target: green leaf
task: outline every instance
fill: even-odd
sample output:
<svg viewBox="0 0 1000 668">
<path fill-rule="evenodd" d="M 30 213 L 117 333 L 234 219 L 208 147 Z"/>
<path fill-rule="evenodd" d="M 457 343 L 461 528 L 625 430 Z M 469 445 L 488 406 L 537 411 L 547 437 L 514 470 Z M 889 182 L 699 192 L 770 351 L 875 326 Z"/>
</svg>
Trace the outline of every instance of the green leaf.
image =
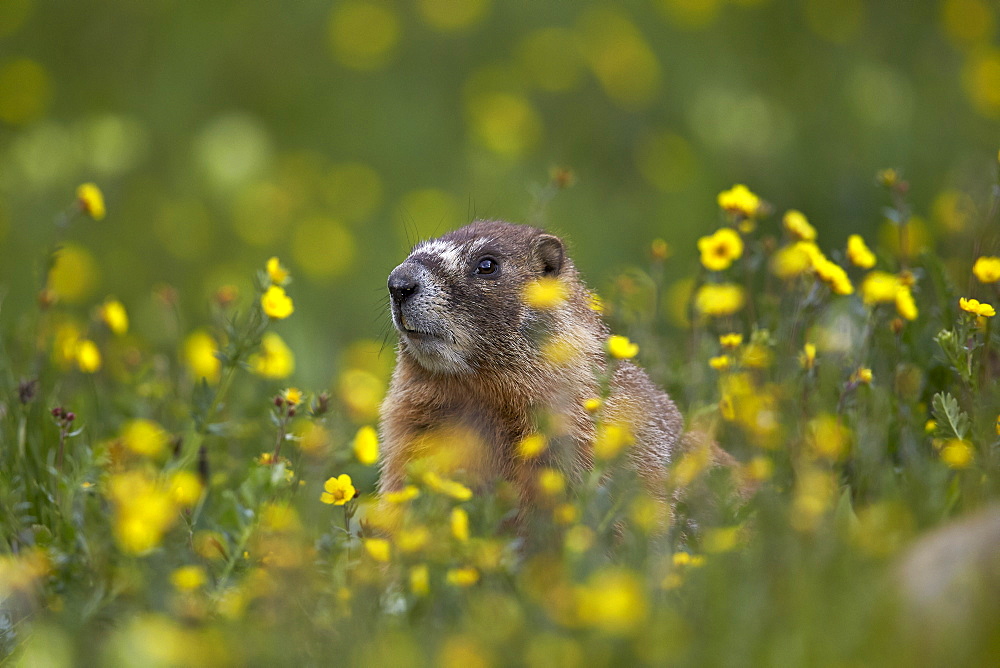
<svg viewBox="0 0 1000 668">
<path fill-rule="evenodd" d="M 970 429 L 970 420 L 967 414 L 960 409 L 956 398 L 947 392 L 940 392 L 934 395 L 932 403 L 932 413 L 938 425 L 939 430 L 943 430 L 950 435 L 963 440 Z"/>
</svg>

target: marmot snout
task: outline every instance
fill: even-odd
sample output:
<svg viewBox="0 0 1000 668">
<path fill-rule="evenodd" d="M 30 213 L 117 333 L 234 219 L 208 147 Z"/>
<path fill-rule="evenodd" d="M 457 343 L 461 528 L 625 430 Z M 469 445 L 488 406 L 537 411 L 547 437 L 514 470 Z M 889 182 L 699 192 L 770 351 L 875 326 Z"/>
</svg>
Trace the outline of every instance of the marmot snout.
<svg viewBox="0 0 1000 668">
<path fill-rule="evenodd" d="M 604 347 L 608 332 L 560 239 L 537 228 L 495 221 L 477 221 L 438 239 L 420 243 L 388 277 L 392 319 L 399 333 L 396 368 L 382 410 L 382 492 L 401 488 L 410 467 L 442 473 L 462 471 L 471 483 L 485 485 L 504 480 L 517 485 L 525 502 L 532 498 L 536 466 L 559 466 L 572 481 L 592 467 L 595 418 L 584 409 L 585 402 L 600 395 L 600 379 L 609 367 Z M 683 437 L 683 421 L 674 403 L 651 382 L 643 370 L 629 362 L 617 363 L 599 420 L 627 424 L 634 442 L 628 453 L 631 466 L 653 486 L 664 487 L 666 470 Z M 539 279 L 558 279 L 564 299 L 541 308 L 528 305 L 524 290 Z M 538 459 L 525 460 L 517 454 L 518 442 L 537 431 L 549 435 L 552 446 Z"/>
</svg>

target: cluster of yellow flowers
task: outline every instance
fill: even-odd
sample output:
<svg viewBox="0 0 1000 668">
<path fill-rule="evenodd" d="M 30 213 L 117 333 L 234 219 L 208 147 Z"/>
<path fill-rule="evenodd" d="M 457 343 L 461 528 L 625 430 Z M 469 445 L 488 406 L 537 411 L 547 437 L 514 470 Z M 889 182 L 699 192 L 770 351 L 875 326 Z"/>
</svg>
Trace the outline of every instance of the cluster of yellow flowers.
<svg viewBox="0 0 1000 668">
<path fill-rule="evenodd" d="M 284 287 L 290 279 L 290 273 L 280 263 L 277 257 L 273 257 L 268 260 L 266 267 L 267 274 L 271 282 L 261 297 L 261 305 L 265 314 L 272 319 L 285 319 L 294 312 L 294 306 L 292 300 L 286 293 Z"/>
</svg>

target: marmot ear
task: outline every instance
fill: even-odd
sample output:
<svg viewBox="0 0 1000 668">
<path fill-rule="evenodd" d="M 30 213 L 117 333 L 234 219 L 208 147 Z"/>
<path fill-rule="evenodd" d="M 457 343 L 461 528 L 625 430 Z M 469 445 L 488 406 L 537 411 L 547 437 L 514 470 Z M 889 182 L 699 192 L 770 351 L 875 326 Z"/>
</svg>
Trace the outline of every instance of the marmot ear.
<svg viewBox="0 0 1000 668">
<path fill-rule="evenodd" d="M 558 275 L 562 269 L 565 255 L 563 243 L 558 237 L 548 234 L 542 234 L 534 239 L 531 249 L 533 263 L 541 269 L 543 275 L 550 276 Z"/>
</svg>

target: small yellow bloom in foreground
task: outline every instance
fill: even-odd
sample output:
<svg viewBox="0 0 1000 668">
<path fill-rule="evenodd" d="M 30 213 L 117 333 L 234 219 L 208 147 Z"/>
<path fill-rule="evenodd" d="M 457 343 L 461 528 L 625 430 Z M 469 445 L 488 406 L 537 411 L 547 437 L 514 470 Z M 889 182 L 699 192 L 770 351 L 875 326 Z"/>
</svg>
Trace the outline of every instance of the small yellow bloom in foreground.
<svg viewBox="0 0 1000 668">
<path fill-rule="evenodd" d="M 460 587 L 467 587 L 476 584 L 479 580 L 479 572 L 473 567 L 466 567 L 462 568 L 457 568 L 449 569 L 446 574 L 446 582 L 450 585 Z"/>
<path fill-rule="evenodd" d="M 96 184 L 92 183 L 84 183 L 77 188 L 76 194 L 79 206 L 81 210 L 95 220 L 102 220 L 105 216 L 106 212 L 103 194 Z"/>
<path fill-rule="evenodd" d="M 815 229 L 808 221 L 805 215 L 796 210 L 789 210 L 784 216 L 782 221 L 784 227 L 791 235 L 800 240 L 805 241 L 812 241 L 816 239 L 817 234 Z"/>
<path fill-rule="evenodd" d="M 278 257 L 270 257 L 266 264 L 266 270 L 269 278 L 274 285 L 283 286 L 288 282 L 290 275 L 289 270 L 281 265 Z"/>
<path fill-rule="evenodd" d="M 281 396 L 284 401 L 291 406 L 298 406 L 302 401 L 304 396 L 301 390 L 293 386 L 282 391 Z"/>
<path fill-rule="evenodd" d="M 643 585 L 635 575 L 623 569 L 610 569 L 595 573 L 576 593 L 576 612 L 581 622 L 586 626 L 598 629 L 611 635 L 626 635 L 640 628 L 647 616 L 648 606 Z"/>
<path fill-rule="evenodd" d="M 703 541 L 704 550 L 709 553 L 720 553 L 730 551 L 736 548 L 740 542 L 741 538 L 741 528 L 737 526 L 725 527 L 706 529 Z"/>
<path fill-rule="evenodd" d="M 874 266 L 876 262 L 876 258 L 864 241 L 860 235 L 854 234 L 848 237 L 846 253 L 849 260 L 854 265 L 864 269 L 869 269 Z"/>
<path fill-rule="evenodd" d="M 196 330 L 185 339 L 183 355 L 185 362 L 193 376 L 199 381 L 203 378 L 210 384 L 214 384 L 219 381 L 221 370 L 221 362 L 216 355 L 218 347 L 214 338 L 204 330 Z"/>
<path fill-rule="evenodd" d="M 538 485 L 542 492 L 550 496 L 555 496 L 560 494 L 564 491 L 566 486 L 565 479 L 561 472 L 554 469 L 547 468 L 541 470 L 538 475 Z"/>
<path fill-rule="evenodd" d="M 567 285 L 559 278 L 544 277 L 530 282 L 525 285 L 523 296 L 525 302 L 528 306 L 539 309 L 549 309 L 557 307 L 566 301 L 569 295 Z"/>
<path fill-rule="evenodd" d="M 544 435 L 538 433 L 534 433 L 527 436 L 518 443 L 517 450 L 519 456 L 525 459 L 531 459 L 537 457 L 547 449 L 547 441 Z"/>
<path fill-rule="evenodd" d="M 955 469 L 964 469 L 971 465 L 973 458 L 973 451 L 971 445 L 966 441 L 958 439 L 951 439 L 940 451 L 941 460 L 950 468 Z"/>
<path fill-rule="evenodd" d="M 623 425 L 615 424 L 602 424 L 598 426 L 596 437 L 594 441 L 594 454 L 598 459 L 607 460 L 611 459 L 618 455 L 621 450 L 632 443 L 632 436 L 629 429 Z"/>
<path fill-rule="evenodd" d="M 417 498 L 420 494 L 420 490 L 415 486 L 409 485 L 398 491 L 386 492 L 383 496 L 384 500 L 390 503 L 397 504 L 404 503 Z"/>
<path fill-rule="evenodd" d="M 377 462 L 379 451 L 378 436 L 376 430 L 370 426 L 363 426 L 358 431 L 355 436 L 353 443 L 353 451 L 357 460 L 363 464 L 370 466 Z"/>
<path fill-rule="evenodd" d="M 292 352 L 278 334 L 271 332 L 266 332 L 262 338 L 260 352 L 253 355 L 248 360 L 251 370 L 258 375 L 269 378 L 279 379 L 291 375 L 295 367 L 295 359 Z"/>
<path fill-rule="evenodd" d="M 459 501 L 466 501 L 472 498 L 473 494 L 471 490 L 467 487 L 458 482 L 445 479 L 433 472 L 426 472 L 422 479 L 426 486 L 434 491 L 451 497 Z"/>
<path fill-rule="evenodd" d="M 973 314 L 984 317 L 993 317 L 996 313 L 994 307 L 987 303 L 982 303 L 973 298 L 960 298 L 959 303 L 961 309 Z"/>
<path fill-rule="evenodd" d="M 651 254 L 654 259 L 662 261 L 670 257 L 672 251 L 668 243 L 664 240 L 660 238 L 652 240 L 650 250 Z"/>
<path fill-rule="evenodd" d="M 379 538 L 368 538 L 363 541 L 364 547 L 366 551 L 374 560 L 385 563 L 389 561 L 391 554 L 391 547 L 388 540 Z"/>
<path fill-rule="evenodd" d="M 742 286 L 732 283 L 713 284 L 709 283 L 700 287 L 694 298 L 696 311 L 705 315 L 716 317 L 722 317 L 730 315 L 742 309 L 745 303 L 745 294 Z"/>
<path fill-rule="evenodd" d="M 468 514 L 464 509 L 455 507 L 452 510 L 450 517 L 450 524 L 451 532 L 454 538 L 459 541 L 464 542 L 468 541 L 469 537 L 469 519 Z"/>
<path fill-rule="evenodd" d="M 742 468 L 746 476 L 755 481 L 764 481 L 769 479 L 773 476 L 774 466 L 773 462 L 769 457 L 763 456 L 755 456 Z"/>
<path fill-rule="evenodd" d="M 748 189 L 745 185 L 737 184 L 729 190 L 719 193 L 717 200 L 719 206 L 725 211 L 732 214 L 740 214 L 746 217 L 752 217 L 759 211 L 761 204 L 760 198 Z"/>
<path fill-rule="evenodd" d="M 895 299 L 897 311 L 901 317 L 911 321 L 916 319 L 919 314 L 916 304 L 909 287 L 901 286 L 896 294 Z"/>
<path fill-rule="evenodd" d="M 873 374 L 870 368 L 864 367 L 859 367 L 854 373 L 851 378 L 852 382 L 855 382 L 863 384 L 870 384 L 873 379 Z"/>
<path fill-rule="evenodd" d="M 784 280 L 792 279 L 804 273 L 814 265 L 814 258 L 820 254 L 818 248 L 811 242 L 799 241 L 793 244 L 778 249 L 772 256 L 769 264 L 771 272 L 778 277 Z"/>
<path fill-rule="evenodd" d="M 584 408 L 587 412 L 592 414 L 598 411 L 602 407 L 603 403 L 601 399 L 596 397 L 585 400 L 584 404 Z"/>
<path fill-rule="evenodd" d="M 200 566 L 194 565 L 189 565 L 174 570 L 170 576 L 170 580 L 175 589 L 186 592 L 197 590 L 204 586 L 207 582 L 207 576 L 204 569 Z"/>
<path fill-rule="evenodd" d="M 816 355 L 816 346 L 811 343 L 805 343 L 803 349 L 803 351 L 799 358 L 802 365 L 807 371 L 814 367 Z"/>
<path fill-rule="evenodd" d="M 611 335 L 607 341 L 607 348 L 612 357 L 619 359 L 629 359 L 636 356 L 639 350 L 638 345 L 631 342 L 627 337 L 618 335 Z"/>
<path fill-rule="evenodd" d="M 99 309 L 99 316 L 113 333 L 117 335 L 122 335 L 128 332 L 129 322 L 127 313 L 122 303 L 116 299 L 112 298 L 108 298 Z"/>
<path fill-rule="evenodd" d="M 203 486 L 200 479 L 196 473 L 186 470 L 177 470 L 170 475 L 166 483 L 166 489 L 171 499 L 180 507 L 193 507 L 199 500 L 203 491 Z"/>
<path fill-rule="evenodd" d="M 167 446 L 169 439 L 167 432 L 155 421 L 142 418 L 138 418 L 128 422 L 123 426 L 120 439 L 128 449 L 138 454 L 154 457 L 160 454 Z"/>
<path fill-rule="evenodd" d="M 334 505 L 344 505 L 355 497 L 357 491 L 353 485 L 352 480 L 348 474 L 342 474 L 337 477 L 332 477 L 327 480 L 324 485 L 324 491 L 321 496 L 321 502 Z"/>
<path fill-rule="evenodd" d="M 102 365 L 102 356 L 96 344 L 87 338 L 76 342 L 74 353 L 76 363 L 78 368 L 85 373 L 94 373 L 100 369 Z"/>
<path fill-rule="evenodd" d="M 984 256 L 977 259 L 972 269 L 973 273 L 980 282 L 985 283 L 992 283 L 1000 281 L 1000 257 Z"/>
<path fill-rule="evenodd" d="M 932 434 L 936 431 L 937 427 L 937 422 L 932 419 L 928 419 L 924 426 L 924 431 L 928 434 Z"/>
<path fill-rule="evenodd" d="M 718 230 L 713 235 L 701 237 L 697 243 L 701 256 L 701 261 L 704 267 L 712 271 L 721 271 L 729 268 L 733 261 L 742 256 L 744 248 L 743 241 L 739 234 L 731 228 L 726 227 Z"/>
<path fill-rule="evenodd" d="M 867 274 L 863 280 L 860 289 L 862 300 L 865 304 L 884 303 L 895 301 L 897 293 L 901 286 L 899 278 L 893 274 L 881 271 L 872 271 Z"/>
<path fill-rule="evenodd" d="M 424 596 L 428 594 L 430 589 L 429 582 L 429 567 L 425 564 L 419 564 L 411 568 L 409 574 L 410 589 L 413 594 L 417 596 Z"/>
<path fill-rule="evenodd" d="M 286 318 L 292 314 L 294 310 L 294 306 L 292 300 L 287 295 L 282 287 L 275 285 L 270 285 L 261 298 L 261 303 L 264 313 L 269 317 L 275 319 L 282 319 Z"/>
<path fill-rule="evenodd" d="M 709 366 L 714 369 L 720 371 L 728 369 L 731 364 L 731 358 L 727 355 L 723 355 L 719 356 L 716 356 L 709 359 Z"/>
<path fill-rule="evenodd" d="M 720 336 L 719 340 L 721 345 L 725 348 L 730 349 L 738 348 L 742 344 L 743 336 L 738 333 L 729 333 Z"/>
<path fill-rule="evenodd" d="M 1000 436 L 1000 415 L 998 415 L 996 419 L 995 426 L 995 430 L 998 436 Z"/>
<path fill-rule="evenodd" d="M 844 269 L 837 264 L 823 257 L 816 257 L 813 261 L 813 268 L 819 278 L 828 284 L 831 289 L 835 294 L 842 295 L 848 295 L 853 294 L 854 289 Z"/>
</svg>

